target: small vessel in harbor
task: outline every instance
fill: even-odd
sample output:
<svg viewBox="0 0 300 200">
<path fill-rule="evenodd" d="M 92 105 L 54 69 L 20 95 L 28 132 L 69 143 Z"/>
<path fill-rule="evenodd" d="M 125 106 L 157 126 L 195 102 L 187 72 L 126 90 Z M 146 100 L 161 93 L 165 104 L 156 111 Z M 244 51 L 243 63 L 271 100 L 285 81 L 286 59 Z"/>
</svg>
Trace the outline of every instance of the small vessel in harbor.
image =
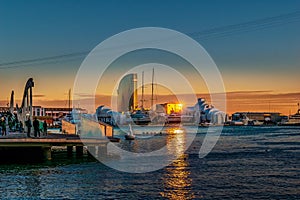
<svg viewBox="0 0 300 200">
<path fill-rule="evenodd" d="M 129 133 L 126 134 L 125 137 L 126 140 L 134 140 L 135 138 L 135 137 L 131 124 L 129 124 Z"/>
<path fill-rule="evenodd" d="M 167 123 L 180 123 L 181 121 L 181 115 L 176 113 L 177 114 L 173 113 L 168 115 L 167 116 Z"/>
<path fill-rule="evenodd" d="M 278 125 L 281 126 L 300 126 L 300 113 L 299 102 L 298 104 L 298 110 L 294 115 L 290 115 L 288 119 L 288 121 L 279 123 Z"/>
<path fill-rule="evenodd" d="M 144 112 L 141 110 L 137 110 L 131 114 L 131 117 L 134 123 L 138 125 L 146 125 L 150 123 L 151 121 L 150 117 L 148 113 Z"/>
<path fill-rule="evenodd" d="M 264 125 L 264 122 L 263 121 L 255 120 L 249 120 L 247 125 L 250 126 L 260 126 Z"/>
</svg>

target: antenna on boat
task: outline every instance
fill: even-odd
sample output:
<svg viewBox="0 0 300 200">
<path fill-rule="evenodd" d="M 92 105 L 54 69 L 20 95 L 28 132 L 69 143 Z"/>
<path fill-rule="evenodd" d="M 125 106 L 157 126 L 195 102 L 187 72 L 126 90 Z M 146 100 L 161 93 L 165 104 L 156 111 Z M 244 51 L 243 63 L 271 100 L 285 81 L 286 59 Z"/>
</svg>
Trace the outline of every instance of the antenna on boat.
<svg viewBox="0 0 300 200">
<path fill-rule="evenodd" d="M 143 111 L 144 109 L 144 70 L 142 73 L 142 98 L 141 102 L 142 100 L 142 104 L 141 107 Z"/>
<path fill-rule="evenodd" d="M 151 97 L 151 108 L 153 106 L 154 96 L 154 82 L 153 84 L 154 80 L 154 69 L 153 67 L 152 76 L 152 84 Z"/>
<path fill-rule="evenodd" d="M 68 98 L 68 108 L 70 114 L 71 112 L 71 89 L 69 89 Z"/>
</svg>

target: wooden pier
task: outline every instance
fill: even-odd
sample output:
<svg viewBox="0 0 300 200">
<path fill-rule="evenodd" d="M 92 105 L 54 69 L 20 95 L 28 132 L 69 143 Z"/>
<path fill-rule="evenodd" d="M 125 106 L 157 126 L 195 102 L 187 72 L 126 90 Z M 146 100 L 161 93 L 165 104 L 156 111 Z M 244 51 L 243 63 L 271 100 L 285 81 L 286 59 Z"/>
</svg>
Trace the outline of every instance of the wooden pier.
<svg viewBox="0 0 300 200">
<path fill-rule="evenodd" d="M 99 156 L 105 156 L 107 152 L 107 145 L 110 140 L 117 140 L 117 138 L 113 138 L 113 127 L 107 123 L 100 122 L 91 115 L 82 115 L 78 113 L 76 115 L 80 123 L 75 124 L 62 119 L 62 129 L 64 134 L 50 134 L 46 136 L 38 137 L 27 137 L 27 133 L 9 132 L 4 136 L 0 136 L 0 161 L 36 158 L 43 158 L 49 160 L 51 159 L 52 148 L 56 146 L 65 147 L 69 155 L 73 153 L 73 147 L 76 147 L 76 155 L 83 155 L 84 146 L 86 146 L 91 154 Z M 33 108 L 33 98 L 32 89 L 35 85 L 33 78 L 29 78 L 25 84 L 21 108 L 14 104 L 14 90 L 11 94 L 10 106 L 8 110 L 11 116 L 14 116 L 14 111 L 16 111 L 18 121 L 21 121 L 23 125 L 26 125 L 25 121 L 29 120 L 32 122 L 34 117 Z M 31 127 L 31 132 L 33 132 L 33 127 Z M 4 115 L 8 117 L 9 113 Z M 5 127 L 7 122 L 5 121 Z"/>
<path fill-rule="evenodd" d="M 106 139 L 86 138 L 83 139 L 76 135 L 52 134 L 48 136 L 43 136 L 39 138 L 27 138 L 25 134 L 9 134 L 8 136 L 0 137 L 0 160 L 10 160 L 22 158 L 42 158 L 48 160 L 52 159 L 51 158 L 52 147 L 66 147 L 68 155 L 71 155 L 75 146 L 76 151 L 76 155 L 83 155 L 83 147 L 86 145 L 89 151 L 98 151 L 98 154 L 106 155 L 106 146 L 110 140 Z"/>
</svg>

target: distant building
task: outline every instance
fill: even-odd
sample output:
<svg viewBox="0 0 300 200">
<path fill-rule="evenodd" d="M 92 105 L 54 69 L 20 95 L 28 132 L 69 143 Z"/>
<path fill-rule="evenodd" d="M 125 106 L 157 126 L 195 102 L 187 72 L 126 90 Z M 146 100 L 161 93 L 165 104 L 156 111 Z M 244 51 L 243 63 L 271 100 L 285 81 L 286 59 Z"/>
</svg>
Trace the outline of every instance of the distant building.
<svg viewBox="0 0 300 200">
<path fill-rule="evenodd" d="M 33 116 L 39 117 L 40 116 L 45 116 L 46 115 L 45 112 L 45 108 L 44 108 L 40 106 L 33 106 L 32 108 L 33 112 Z"/>
<path fill-rule="evenodd" d="M 225 112 L 221 111 L 214 107 L 207 104 L 204 99 L 200 98 L 199 98 L 197 103 L 193 106 L 184 108 L 182 104 L 178 103 L 173 103 L 157 104 L 156 107 L 156 113 L 162 113 L 166 115 L 167 119 L 167 121 L 181 122 L 205 123 L 209 123 L 215 125 L 220 125 L 224 124 L 227 120 L 227 116 Z"/>
<path fill-rule="evenodd" d="M 138 105 L 137 90 L 137 74 L 135 73 L 131 74 L 129 74 L 123 77 L 120 82 L 119 84 L 118 91 L 117 106 L 118 104 L 118 112 L 121 112 L 132 111 L 136 109 L 137 109 Z"/>
<path fill-rule="evenodd" d="M 237 112 L 233 114 L 232 115 L 232 121 L 238 121 L 246 119 L 251 121 L 254 120 L 262 122 L 267 122 L 276 123 L 281 121 L 282 120 L 282 116 L 281 113 L 277 112 Z"/>
<path fill-rule="evenodd" d="M 45 116 L 49 116 L 53 118 L 60 118 L 64 117 L 68 114 L 71 113 L 72 109 L 73 108 L 55 108 L 51 107 L 53 108 L 44 108 L 45 112 L 44 110 Z"/>
<path fill-rule="evenodd" d="M 56 119 L 58 118 L 62 118 L 71 113 L 73 109 L 71 108 L 56 108 L 54 107 L 50 108 L 46 108 L 39 106 L 33 106 L 33 116 L 39 117 L 46 116 Z M 88 112 L 84 109 L 78 108 L 75 109 L 78 110 L 82 113 L 86 113 Z"/>
<path fill-rule="evenodd" d="M 157 104 L 156 107 L 156 112 L 160 113 L 164 113 L 169 115 L 172 114 L 181 114 L 182 112 L 183 107 L 182 104 L 176 103 L 165 103 L 163 104 Z"/>
<path fill-rule="evenodd" d="M 9 111 L 9 107 L 0 107 L 0 112 L 5 112 Z"/>
</svg>

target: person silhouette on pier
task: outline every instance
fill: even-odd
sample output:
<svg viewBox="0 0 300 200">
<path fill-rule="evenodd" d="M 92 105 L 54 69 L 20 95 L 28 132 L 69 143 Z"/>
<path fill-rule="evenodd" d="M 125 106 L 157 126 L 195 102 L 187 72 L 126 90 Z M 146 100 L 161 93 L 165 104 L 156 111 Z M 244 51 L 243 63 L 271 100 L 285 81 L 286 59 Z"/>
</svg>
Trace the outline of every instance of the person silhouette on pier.
<svg viewBox="0 0 300 200">
<path fill-rule="evenodd" d="M 30 118 L 28 116 L 28 118 L 25 122 L 25 124 L 27 128 L 27 137 L 30 137 L 31 132 L 31 128 L 32 126 Z"/>
<path fill-rule="evenodd" d="M 4 117 L 2 117 L 1 120 L 0 124 L 2 128 L 2 136 L 6 136 L 6 121 Z"/>
<path fill-rule="evenodd" d="M 43 127 L 44 135 L 47 136 L 47 125 L 46 120 L 44 120 L 43 125 Z"/>
<path fill-rule="evenodd" d="M 34 131 L 34 135 L 36 138 L 38 134 L 38 137 L 40 137 L 39 122 L 35 116 L 35 118 L 33 122 Z"/>
<path fill-rule="evenodd" d="M 22 121 L 19 121 L 19 132 L 22 133 L 23 131 L 23 125 Z"/>
</svg>

